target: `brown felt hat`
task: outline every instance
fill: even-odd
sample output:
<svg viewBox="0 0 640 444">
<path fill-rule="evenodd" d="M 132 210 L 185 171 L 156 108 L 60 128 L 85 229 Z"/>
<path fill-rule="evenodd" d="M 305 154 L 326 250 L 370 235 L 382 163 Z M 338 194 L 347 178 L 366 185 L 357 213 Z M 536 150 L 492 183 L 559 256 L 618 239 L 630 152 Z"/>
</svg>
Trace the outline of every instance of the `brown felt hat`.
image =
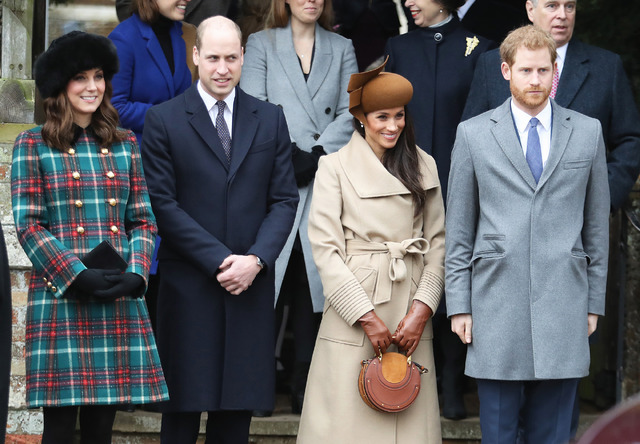
<svg viewBox="0 0 640 444">
<path fill-rule="evenodd" d="M 398 74 L 382 72 L 387 62 L 388 58 L 378 67 L 372 70 L 351 75 L 347 90 L 349 94 L 349 112 L 361 122 L 363 122 L 365 114 L 374 111 L 407 105 L 412 98 L 413 88 L 410 82 L 405 78 Z"/>
</svg>

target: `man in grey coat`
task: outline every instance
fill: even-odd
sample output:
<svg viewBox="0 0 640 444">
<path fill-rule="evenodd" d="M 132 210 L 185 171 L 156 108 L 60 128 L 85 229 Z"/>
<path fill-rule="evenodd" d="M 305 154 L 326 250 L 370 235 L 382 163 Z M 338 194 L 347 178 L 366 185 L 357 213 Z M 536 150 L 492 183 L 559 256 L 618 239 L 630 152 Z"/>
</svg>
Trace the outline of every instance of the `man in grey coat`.
<svg viewBox="0 0 640 444">
<path fill-rule="evenodd" d="M 610 203 L 604 145 L 600 122 L 559 106 L 549 98 L 555 64 L 555 43 L 549 34 L 533 26 L 527 26 L 510 33 L 501 46 L 502 74 L 509 82 L 512 96 L 499 107 L 460 124 L 453 152 L 449 181 L 445 263 L 446 271 L 447 312 L 452 321 L 452 328 L 468 347 L 465 374 L 477 378 L 483 442 L 495 444 L 515 443 L 520 414 L 527 443 L 563 443 L 569 440 L 573 403 L 579 378 L 589 374 L 588 336 L 596 329 L 598 317 L 604 314 L 608 249 L 608 219 Z"/>
</svg>

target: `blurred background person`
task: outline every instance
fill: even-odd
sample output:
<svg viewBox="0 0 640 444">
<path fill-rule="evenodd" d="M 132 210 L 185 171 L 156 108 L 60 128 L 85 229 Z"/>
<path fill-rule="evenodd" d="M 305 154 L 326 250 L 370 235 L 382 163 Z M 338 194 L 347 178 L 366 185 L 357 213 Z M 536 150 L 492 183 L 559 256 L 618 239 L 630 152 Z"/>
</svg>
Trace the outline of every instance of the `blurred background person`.
<svg viewBox="0 0 640 444">
<path fill-rule="evenodd" d="M 335 28 L 338 33 L 352 40 L 355 50 L 358 63 L 358 70 L 363 71 L 383 57 L 384 48 L 388 38 L 398 35 L 401 24 L 396 4 L 393 0 L 332 0 L 333 7 L 335 12 Z"/>
<path fill-rule="evenodd" d="M 19 242 L 33 265 L 28 294 L 26 337 L 27 407 L 43 407 L 44 421 L 43 444 L 72 443 L 79 409 L 81 443 L 109 443 L 117 404 L 142 404 L 167 400 L 168 394 L 144 298 L 156 231 L 156 227 L 143 174 L 141 160 L 134 134 L 116 127 L 117 113 L 110 103 L 111 79 L 118 68 L 117 48 L 105 37 L 75 31 L 53 41 L 48 50 L 37 59 L 34 71 L 35 82 L 44 101 L 45 124 L 19 134 L 14 146 L 11 181 L 13 212 Z M 106 240 L 125 263 L 124 273 L 103 256 L 96 258 L 106 265 L 90 268 L 83 264 L 84 256 Z"/>
<path fill-rule="evenodd" d="M 139 146 L 141 146 L 145 115 L 150 107 L 168 100 L 185 91 L 192 84 L 192 74 L 187 63 L 192 57 L 192 49 L 195 42 L 195 28 L 190 47 L 187 46 L 183 37 L 183 21 L 185 14 L 185 7 L 190 0 L 132 0 L 133 14 L 118 25 L 108 36 L 116 46 L 120 63 L 120 71 L 113 77 L 113 105 L 119 113 L 121 127 L 133 130 L 136 135 Z M 157 238 L 151 269 L 150 285 L 146 296 L 152 322 L 155 328 L 157 299 L 157 252 L 161 238 Z"/>
<path fill-rule="evenodd" d="M 465 28 L 472 32 L 486 37 L 499 44 L 506 36 L 510 31 L 523 25 L 528 23 L 526 12 L 522 5 L 521 0 L 467 0 L 465 4 L 458 9 L 458 16 Z"/>
<path fill-rule="evenodd" d="M 352 130 L 351 117 L 348 111 L 347 85 L 351 74 L 357 72 L 355 53 L 350 41 L 331 31 L 332 7 L 330 0 L 272 0 L 265 30 L 251 35 L 248 39 L 240 86 L 249 94 L 277 105 L 283 109 L 294 146 L 293 163 L 300 200 L 293 229 L 276 264 L 276 293 L 283 297 L 278 303 L 289 305 L 294 339 L 295 357 L 292 380 L 292 411 L 300 414 L 308 371 L 324 301 L 322 286 L 312 255 L 307 229 L 313 182 L 320 156 L 336 151 L 348 141 Z"/>
<path fill-rule="evenodd" d="M 204 19 L 216 15 L 222 15 L 234 20 L 238 12 L 238 4 L 241 0 L 186 0 L 189 2 L 186 7 L 184 20 L 189 23 L 197 27 Z M 115 0 L 116 11 L 119 21 L 127 19 L 132 13 L 132 4 L 136 0 Z"/>
<path fill-rule="evenodd" d="M 413 98 L 407 106 L 416 123 L 416 144 L 435 158 L 444 197 L 446 193 L 451 153 L 455 139 L 456 129 L 460 122 L 478 58 L 484 52 L 494 46 L 493 42 L 464 28 L 458 19 L 456 10 L 464 4 L 465 0 L 408 0 L 404 3 L 410 10 L 413 19 L 418 28 L 406 34 L 390 39 L 385 50 L 389 57 L 385 70 L 403 75 L 412 83 L 414 90 Z M 434 331 L 434 344 L 438 376 L 443 400 L 443 416 L 449 419 L 461 419 L 467 417 L 463 399 L 465 381 L 464 370 L 466 347 L 451 330 L 449 320 L 446 315 L 445 304 L 444 303 L 433 318 Z"/>
<path fill-rule="evenodd" d="M 432 344 L 433 332 L 430 318 L 437 308 L 444 285 L 444 210 L 440 184 L 434 159 L 416 146 L 406 106 L 412 95 L 411 83 L 397 74 L 381 73 L 384 64 L 374 70 L 353 75 L 349 84 L 350 108 L 356 129 L 347 145 L 321 160 L 309 219 L 309 235 L 326 295 L 326 305 L 313 357 L 297 441 L 304 444 L 361 443 L 366 435 L 378 443 L 441 443 L 441 435 Z M 392 344 L 430 371 L 421 376 L 421 390 L 411 407 L 399 413 L 380 412 L 369 407 L 360 397 L 357 380 L 362 361 L 386 350 Z"/>
</svg>

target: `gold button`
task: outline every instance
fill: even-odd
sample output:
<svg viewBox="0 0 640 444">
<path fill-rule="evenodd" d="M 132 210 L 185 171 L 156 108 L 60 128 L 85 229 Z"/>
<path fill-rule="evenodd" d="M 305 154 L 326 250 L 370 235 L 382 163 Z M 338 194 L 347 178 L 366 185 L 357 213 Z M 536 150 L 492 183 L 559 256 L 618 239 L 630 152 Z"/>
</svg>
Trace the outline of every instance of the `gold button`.
<svg viewBox="0 0 640 444">
<path fill-rule="evenodd" d="M 102 154 L 105 155 L 109 153 L 108 149 L 106 148 L 102 148 L 101 151 Z"/>
<path fill-rule="evenodd" d="M 117 202 L 118 201 L 114 198 L 112 198 L 108 200 L 109 204 L 109 205 L 114 206 L 116 206 Z"/>
<path fill-rule="evenodd" d="M 79 226 L 79 228 L 78 226 L 76 230 L 77 232 L 77 233 L 81 234 L 85 233 L 83 232 L 85 231 L 83 227 Z"/>
<path fill-rule="evenodd" d="M 47 285 L 50 289 L 53 285 L 52 282 L 48 282 Z"/>
<path fill-rule="evenodd" d="M 51 291 L 54 293 L 57 292 L 57 287 L 53 286 L 55 287 L 51 287 Z"/>
<path fill-rule="evenodd" d="M 68 154 L 70 155 L 74 155 L 76 153 L 75 149 L 71 148 L 68 149 Z"/>
<path fill-rule="evenodd" d="M 118 233 L 119 231 L 118 227 L 114 225 L 113 224 L 110 228 L 113 233 Z"/>
<path fill-rule="evenodd" d="M 46 277 L 43 277 L 43 282 L 47 283 L 48 281 Z"/>
<path fill-rule="evenodd" d="M 83 206 L 83 202 L 81 200 L 77 200 L 75 201 L 75 205 L 77 208 L 81 208 Z"/>
<path fill-rule="evenodd" d="M 80 179 L 80 173 L 76 171 L 75 170 L 72 174 L 73 179 L 77 180 Z"/>
<path fill-rule="evenodd" d="M 110 171 L 106 174 L 108 178 L 113 179 L 115 176 L 115 174 L 111 171 Z"/>
</svg>

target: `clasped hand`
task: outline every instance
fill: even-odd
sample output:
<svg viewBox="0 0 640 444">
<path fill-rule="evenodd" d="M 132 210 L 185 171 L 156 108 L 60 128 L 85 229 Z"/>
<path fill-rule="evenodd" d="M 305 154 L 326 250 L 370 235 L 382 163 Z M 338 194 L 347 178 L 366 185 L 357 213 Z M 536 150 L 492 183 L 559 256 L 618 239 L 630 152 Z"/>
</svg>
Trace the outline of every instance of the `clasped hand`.
<svg viewBox="0 0 640 444">
<path fill-rule="evenodd" d="M 83 270 L 76 278 L 73 283 L 76 288 L 80 290 L 82 295 L 90 295 L 103 302 L 109 302 L 124 296 L 137 297 L 142 297 L 144 292 L 144 279 L 140 276 L 134 273 L 128 272 L 123 273 L 117 269 L 97 269 L 93 268 Z"/>
<path fill-rule="evenodd" d="M 257 258 L 253 255 L 243 256 L 245 255 L 229 255 L 222 263 L 219 268 L 221 272 L 217 274 L 217 280 L 225 290 L 234 295 L 238 295 L 246 290 L 253 282 L 257 274 L 260 272 L 261 268 L 257 263 Z"/>
<path fill-rule="evenodd" d="M 430 307 L 423 303 L 418 301 L 414 301 L 409 311 L 399 323 L 393 335 L 390 332 L 384 323 L 377 315 L 374 311 L 368 312 L 359 319 L 360 324 L 365 332 L 371 343 L 376 354 L 380 352 L 384 353 L 392 343 L 409 356 L 415 352 L 427 322 L 433 313 Z"/>
</svg>

